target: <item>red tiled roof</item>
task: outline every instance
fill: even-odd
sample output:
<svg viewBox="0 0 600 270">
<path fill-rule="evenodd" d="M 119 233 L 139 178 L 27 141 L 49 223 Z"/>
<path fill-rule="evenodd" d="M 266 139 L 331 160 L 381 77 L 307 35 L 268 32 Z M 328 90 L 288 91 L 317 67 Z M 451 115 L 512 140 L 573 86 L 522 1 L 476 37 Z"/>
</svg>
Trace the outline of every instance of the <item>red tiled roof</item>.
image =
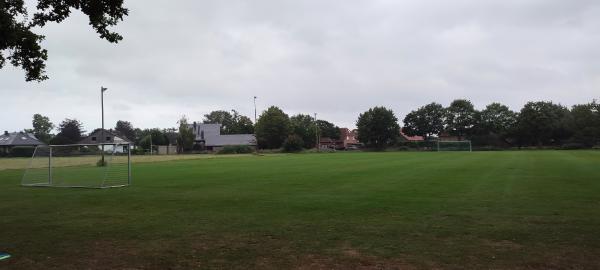
<svg viewBox="0 0 600 270">
<path fill-rule="evenodd" d="M 400 130 L 400 135 L 404 137 L 407 141 L 424 141 L 424 137 L 422 136 L 409 136 L 405 134 L 401 131 Z"/>
</svg>

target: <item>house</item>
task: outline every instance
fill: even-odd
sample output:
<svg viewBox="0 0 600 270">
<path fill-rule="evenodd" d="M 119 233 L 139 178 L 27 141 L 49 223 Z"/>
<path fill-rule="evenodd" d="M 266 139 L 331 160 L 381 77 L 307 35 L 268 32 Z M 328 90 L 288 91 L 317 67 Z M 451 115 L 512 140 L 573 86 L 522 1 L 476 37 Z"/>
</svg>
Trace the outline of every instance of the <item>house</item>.
<svg viewBox="0 0 600 270">
<path fill-rule="evenodd" d="M 350 149 L 356 149 L 363 145 L 357 140 L 358 134 L 358 130 L 351 130 L 347 128 L 340 128 L 340 139 L 335 139 L 328 137 L 319 137 L 319 149 L 333 149 L 337 150 Z"/>
<path fill-rule="evenodd" d="M 421 142 L 425 140 L 423 136 L 410 136 L 406 135 L 402 130 L 400 132 L 399 141 L 404 142 Z"/>
<path fill-rule="evenodd" d="M 218 151 L 227 146 L 231 146 L 240 145 L 256 147 L 256 138 L 254 134 L 233 134 L 221 135 L 221 124 L 206 124 L 193 122 L 190 126 L 195 136 L 195 144 L 200 146 L 202 148 L 211 151 Z"/>
<path fill-rule="evenodd" d="M 124 136 L 115 131 L 107 130 L 102 131 L 102 129 L 97 129 L 89 135 L 80 141 L 79 140 L 79 144 L 98 144 L 102 143 L 109 144 L 130 144 L 131 142 Z"/>
<path fill-rule="evenodd" d="M 105 130 L 97 129 L 77 143 L 82 144 L 119 144 L 123 146 L 115 151 L 121 153 L 127 152 L 128 145 L 133 144 L 124 136 L 115 131 Z"/>
<path fill-rule="evenodd" d="M 340 139 L 342 140 L 343 144 L 343 148 L 348 149 L 355 149 L 361 146 L 362 145 L 358 140 L 358 130 L 354 129 L 355 130 L 351 130 L 347 128 L 340 128 Z"/>
<path fill-rule="evenodd" d="M 320 137 L 319 140 L 319 148 L 322 149 L 327 149 L 340 150 L 344 149 L 344 145 L 342 140 L 338 139 L 334 139 L 327 137 Z"/>
<path fill-rule="evenodd" d="M 0 135 L 0 145 L 2 153 L 8 154 L 11 148 L 18 146 L 24 146 L 35 147 L 39 145 L 46 145 L 37 139 L 34 135 L 30 133 L 20 132 L 16 132 L 10 133 L 6 130 L 3 135 Z"/>
</svg>

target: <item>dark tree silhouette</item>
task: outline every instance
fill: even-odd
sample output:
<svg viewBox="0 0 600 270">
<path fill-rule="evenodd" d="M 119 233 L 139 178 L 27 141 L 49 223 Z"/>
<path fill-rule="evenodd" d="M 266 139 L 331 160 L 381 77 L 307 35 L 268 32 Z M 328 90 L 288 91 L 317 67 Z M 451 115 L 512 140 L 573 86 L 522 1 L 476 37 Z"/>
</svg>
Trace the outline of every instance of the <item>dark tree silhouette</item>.
<svg viewBox="0 0 600 270">
<path fill-rule="evenodd" d="M 59 145 L 64 144 L 74 144 L 79 142 L 82 138 L 84 132 L 85 132 L 82 128 L 82 123 L 75 119 L 66 119 L 60 123 L 59 128 L 59 133 L 51 140 L 51 144 L 55 144 Z"/>
<path fill-rule="evenodd" d="M 25 72 L 26 81 L 41 81 L 49 78 L 45 73 L 45 63 L 48 58 L 47 50 L 42 48 L 40 44 L 45 37 L 32 32 L 35 27 L 43 27 L 49 22 L 60 23 L 70 16 L 73 9 L 78 10 L 88 16 L 90 25 L 94 28 L 101 38 L 113 43 L 122 40 L 122 36 L 115 32 L 109 31 L 109 27 L 114 26 L 128 14 L 128 9 L 123 7 L 123 0 L 37 0 L 36 12 L 30 20 L 23 0 L 1 0 L 0 5 L 0 70 L 8 60 L 14 67 L 21 67 Z"/>
<path fill-rule="evenodd" d="M 280 148 L 290 133 L 291 129 L 290 121 L 288 115 L 284 113 L 281 109 L 275 106 L 271 106 L 261 114 L 256 124 L 256 134 L 259 148 L 273 149 Z"/>
<path fill-rule="evenodd" d="M 135 141 L 135 130 L 130 122 L 126 121 L 119 120 L 116 124 L 115 130 L 132 142 Z"/>
<path fill-rule="evenodd" d="M 398 120 L 392 111 L 384 107 L 374 107 L 359 115 L 357 123 L 359 141 L 363 143 L 368 147 L 381 149 L 391 145 L 396 141 L 400 131 L 400 128 L 398 124 Z"/>
<path fill-rule="evenodd" d="M 311 115 L 298 114 L 290 118 L 292 133 L 298 136 L 302 139 L 304 148 L 312 148 L 316 146 L 316 128 L 314 119 Z"/>
<path fill-rule="evenodd" d="M 438 134 L 444 130 L 444 124 L 445 110 L 441 104 L 435 103 L 431 103 L 407 114 L 403 121 L 404 122 L 404 126 L 402 130 L 407 135 L 412 136 L 419 135 L 417 136 L 429 137 L 433 135 L 440 135 Z"/>
</svg>

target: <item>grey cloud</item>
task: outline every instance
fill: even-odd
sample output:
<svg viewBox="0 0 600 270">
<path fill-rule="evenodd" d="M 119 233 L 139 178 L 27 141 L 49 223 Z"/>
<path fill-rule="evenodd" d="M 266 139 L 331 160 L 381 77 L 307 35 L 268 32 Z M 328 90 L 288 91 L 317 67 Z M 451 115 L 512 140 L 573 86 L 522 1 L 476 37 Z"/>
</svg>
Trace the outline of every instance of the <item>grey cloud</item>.
<svg viewBox="0 0 600 270">
<path fill-rule="evenodd" d="M 29 127 L 33 112 L 48 115 L 56 123 L 67 117 L 81 119 L 89 131 L 99 125 L 98 90 L 101 85 L 107 87 L 107 126 L 119 119 L 128 120 L 141 127 L 172 127 L 183 113 L 193 120 L 200 120 L 203 114 L 215 109 L 234 109 L 253 117 L 252 96 L 259 96 L 259 110 L 276 104 L 289 113 L 314 113 L 341 126 L 353 126 L 358 114 L 372 106 L 383 105 L 391 107 L 401 119 L 407 112 L 431 101 L 447 104 L 454 98 L 469 98 L 480 108 L 491 102 L 502 102 L 516 110 L 528 100 L 552 100 L 568 105 L 589 101 L 599 97 L 600 68 L 597 64 L 600 59 L 600 3 L 596 1 L 529 0 L 478 1 L 474 0 L 401 1 L 389 0 L 366 1 L 291 1 L 273 0 L 251 1 L 196 1 L 152 2 L 133 0 L 125 2 L 132 12 L 116 29 L 126 37 L 118 46 L 98 39 L 83 16 L 76 14 L 60 25 L 51 24 L 41 31 L 48 37 L 44 44 L 49 49 L 48 73 L 51 79 L 41 84 L 24 82 L 22 71 L 11 68 L 0 70 L 0 92 L 17 93 L 3 110 L 10 112 L 0 117 L 2 129 L 17 130 Z"/>
</svg>

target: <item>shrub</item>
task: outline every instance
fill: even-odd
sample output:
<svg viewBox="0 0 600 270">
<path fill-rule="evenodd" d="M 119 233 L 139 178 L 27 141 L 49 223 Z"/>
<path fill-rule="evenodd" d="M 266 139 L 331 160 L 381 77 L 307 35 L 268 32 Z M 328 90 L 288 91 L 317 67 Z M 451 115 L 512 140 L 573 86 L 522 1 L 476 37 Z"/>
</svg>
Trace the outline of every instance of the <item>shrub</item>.
<svg viewBox="0 0 600 270">
<path fill-rule="evenodd" d="M 261 149 L 260 152 L 260 154 L 271 154 L 282 153 L 282 149 Z"/>
<path fill-rule="evenodd" d="M 437 142 L 433 141 L 402 141 L 397 143 L 396 142 L 396 146 L 400 151 L 408 150 L 413 151 L 411 150 L 420 151 L 431 151 L 436 150 L 437 146 Z"/>
<path fill-rule="evenodd" d="M 242 154 L 251 153 L 254 151 L 253 147 L 245 145 L 233 145 L 231 146 L 226 146 L 222 148 L 222 149 L 218 151 L 218 154 Z"/>
<path fill-rule="evenodd" d="M 96 164 L 97 167 L 104 167 L 108 165 L 107 163 L 109 163 L 105 160 L 99 159 Z"/>
<path fill-rule="evenodd" d="M 10 156 L 15 157 L 32 157 L 35 149 L 35 147 L 21 146 L 14 146 L 10 151 Z"/>
<path fill-rule="evenodd" d="M 145 153 L 145 149 L 144 149 L 140 147 L 137 147 L 131 150 L 131 152 L 132 155 L 144 155 Z"/>
<path fill-rule="evenodd" d="M 300 136 L 293 134 L 294 135 L 289 135 L 286 139 L 283 144 L 283 150 L 286 152 L 298 152 L 302 150 L 304 145 L 304 142 Z"/>
<path fill-rule="evenodd" d="M 562 144 L 561 149 L 566 150 L 570 150 L 585 149 L 590 147 L 586 147 L 584 144 L 580 143 L 576 143 L 572 142 L 570 143 Z"/>
</svg>

